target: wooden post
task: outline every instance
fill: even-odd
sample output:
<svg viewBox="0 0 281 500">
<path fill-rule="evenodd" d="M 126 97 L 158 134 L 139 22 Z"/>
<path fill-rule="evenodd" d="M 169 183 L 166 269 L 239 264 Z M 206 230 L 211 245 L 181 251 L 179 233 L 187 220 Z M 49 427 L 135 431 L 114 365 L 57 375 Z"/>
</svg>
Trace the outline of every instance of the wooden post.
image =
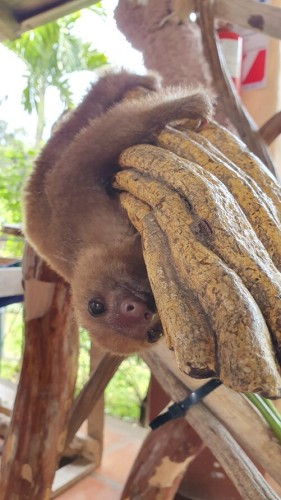
<svg viewBox="0 0 281 500">
<path fill-rule="evenodd" d="M 121 496 L 121 500 L 136 499 L 141 500 L 145 500 L 157 498 L 159 500 L 170 500 L 174 498 L 184 474 L 189 465 L 197 454 L 203 447 L 201 439 L 198 436 L 188 424 L 184 418 L 171 421 L 160 427 L 154 431 L 149 433 L 143 444 L 131 471 Z"/>
<path fill-rule="evenodd" d="M 93 439 L 96 444 L 96 454 L 95 458 L 97 466 L 99 466 L 101 462 L 103 450 L 104 432 L 104 391 L 102 393 L 94 406 L 93 405 L 88 414 L 87 426 L 88 428 L 88 435 Z M 92 343 L 90 355 L 91 359 L 90 363 L 91 371 L 100 371 L 99 368 L 104 358 L 104 352 Z M 111 374 L 109 380 L 112 376 Z"/>
<path fill-rule="evenodd" d="M 66 426 L 68 414 L 72 401 L 77 369 L 78 347 L 78 330 L 72 314 L 70 289 L 34 252 L 31 248 L 27 245 L 24 260 L 25 316 L 25 344 L 21 374 L 10 427 L 6 441 L 2 461 L 1 500 L 47 500 L 51 494 L 51 488 L 56 468 L 60 455 L 64 448 L 67 426 Z"/>
</svg>

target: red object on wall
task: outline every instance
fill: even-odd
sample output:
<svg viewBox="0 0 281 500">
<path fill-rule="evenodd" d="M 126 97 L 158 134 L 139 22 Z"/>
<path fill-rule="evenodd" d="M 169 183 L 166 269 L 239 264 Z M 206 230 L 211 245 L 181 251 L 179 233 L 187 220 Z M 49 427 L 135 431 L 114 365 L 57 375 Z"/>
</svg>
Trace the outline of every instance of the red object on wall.
<svg viewBox="0 0 281 500">
<path fill-rule="evenodd" d="M 244 77 L 241 84 L 245 85 L 257 83 L 263 81 L 265 77 L 266 59 L 266 49 L 261 49 L 257 54 L 253 55 L 252 59 L 247 62 L 246 55 L 243 56 L 243 69 Z M 244 67 L 247 65 L 249 67 Z"/>
</svg>

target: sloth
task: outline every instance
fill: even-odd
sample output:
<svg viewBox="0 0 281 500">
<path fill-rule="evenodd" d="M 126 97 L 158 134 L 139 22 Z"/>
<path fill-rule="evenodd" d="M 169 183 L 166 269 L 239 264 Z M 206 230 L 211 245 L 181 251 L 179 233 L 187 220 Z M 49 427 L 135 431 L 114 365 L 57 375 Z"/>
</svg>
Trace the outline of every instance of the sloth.
<svg viewBox="0 0 281 500">
<path fill-rule="evenodd" d="M 139 76 L 123 71 L 119 73 L 106 75 L 95 84 L 75 111 L 70 112 L 55 129 L 53 134 L 37 159 L 32 173 L 25 186 L 23 200 L 24 230 L 27 240 L 55 271 L 71 285 L 74 309 L 79 322 L 103 348 L 117 354 L 126 354 L 140 351 L 148 347 L 162 335 L 162 329 L 151 290 L 142 254 L 140 236 L 131 225 L 125 212 L 120 205 L 118 192 L 112 188 L 112 179 L 119 169 L 118 158 L 123 150 L 138 143 L 153 143 L 158 132 L 171 122 L 187 118 L 198 119 L 204 122 L 210 118 L 212 111 L 211 99 L 204 89 L 174 88 L 161 89 L 158 79 L 153 75 Z M 144 89 L 140 97 L 129 97 L 130 91 L 136 88 Z"/>
</svg>

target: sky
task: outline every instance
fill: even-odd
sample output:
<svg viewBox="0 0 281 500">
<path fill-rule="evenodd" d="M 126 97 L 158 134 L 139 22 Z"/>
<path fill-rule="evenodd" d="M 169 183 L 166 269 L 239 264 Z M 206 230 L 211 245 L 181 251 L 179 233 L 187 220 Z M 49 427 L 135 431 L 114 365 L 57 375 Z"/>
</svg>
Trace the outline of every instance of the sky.
<svg viewBox="0 0 281 500">
<path fill-rule="evenodd" d="M 123 35 L 118 31 L 114 18 L 114 9 L 119 0 L 106 0 L 103 5 L 107 15 L 106 19 L 83 9 L 81 19 L 76 23 L 75 32 L 83 41 L 92 42 L 94 48 L 106 54 L 111 64 L 117 67 L 124 67 L 140 73 L 144 72 L 142 54 L 132 48 Z M 0 43 L 0 54 L 1 68 L 5 68 L 0 75 L 0 119 L 7 122 L 10 130 L 24 128 L 30 141 L 35 138 L 36 119 L 35 115 L 28 115 L 21 104 L 21 97 L 24 86 L 24 77 L 25 65 L 14 54 Z M 51 126 L 63 110 L 63 106 L 55 89 L 49 87 L 46 99 L 46 125 L 44 139 L 48 140 Z M 72 74 L 69 78 L 75 104 L 80 101 L 93 79 L 93 73 L 87 71 Z"/>
</svg>

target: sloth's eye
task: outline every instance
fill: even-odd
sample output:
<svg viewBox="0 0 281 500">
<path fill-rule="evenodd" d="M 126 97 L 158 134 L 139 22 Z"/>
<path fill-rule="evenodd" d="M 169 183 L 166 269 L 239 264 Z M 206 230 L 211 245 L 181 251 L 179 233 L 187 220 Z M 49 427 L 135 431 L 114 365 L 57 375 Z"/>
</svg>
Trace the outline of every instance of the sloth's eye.
<svg viewBox="0 0 281 500">
<path fill-rule="evenodd" d="M 89 313 L 93 316 L 96 316 L 100 315 L 105 312 L 106 309 L 104 304 L 101 300 L 97 299 L 91 299 L 88 303 L 88 309 Z"/>
</svg>

